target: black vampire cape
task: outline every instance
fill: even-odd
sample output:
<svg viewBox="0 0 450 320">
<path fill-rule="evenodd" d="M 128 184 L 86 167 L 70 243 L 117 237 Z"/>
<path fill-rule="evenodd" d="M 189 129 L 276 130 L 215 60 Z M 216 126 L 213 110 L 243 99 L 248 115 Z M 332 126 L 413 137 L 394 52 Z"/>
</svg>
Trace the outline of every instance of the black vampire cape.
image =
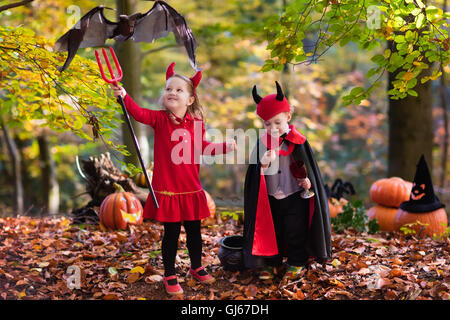
<svg viewBox="0 0 450 320">
<path fill-rule="evenodd" d="M 272 218 L 264 176 L 261 172 L 261 165 L 260 160 L 268 148 L 259 138 L 253 151 L 246 175 L 244 187 L 244 220 L 243 243 L 243 260 L 246 268 L 262 267 L 264 263 L 264 258 L 276 255 L 278 253 Z M 295 161 L 302 160 L 305 164 L 315 197 L 309 199 L 314 205 L 309 214 L 309 223 L 306 247 L 308 254 L 316 260 L 321 263 L 331 258 L 331 228 L 328 202 L 322 178 L 309 142 L 305 139 L 299 143 L 295 143 L 293 148 L 292 155 Z M 292 132 L 300 133 L 294 128 Z M 285 138 L 291 143 L 288 139 L 289 135 Z"/>
</svg>

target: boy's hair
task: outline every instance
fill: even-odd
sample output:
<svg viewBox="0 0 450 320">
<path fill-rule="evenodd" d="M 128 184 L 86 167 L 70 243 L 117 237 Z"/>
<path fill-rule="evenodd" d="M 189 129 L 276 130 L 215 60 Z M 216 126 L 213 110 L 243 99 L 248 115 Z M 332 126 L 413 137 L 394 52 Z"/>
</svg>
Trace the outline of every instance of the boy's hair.
<svg viewBox="0 0 450 320">
<path fill-rule="evenodd" d="M 199 118 L 199 119 L 203 120 L 204 118 L 203 108 L 196 93 L 194 90 L 193 84 L 191 80 L 187 77 L 183 75 L 179 74 L 175 74 L 170 77 L 177 77 L 183 80 L 187 83 L 187 85 L 190 95 L 194 97 L 194 102 L 190 105 L 188 106 L 187 111 L 192 116 L 195 118 Z M 160 104 L 163 105 L 162 102 L 162 95 L 160 99 Z"/>
</svg>

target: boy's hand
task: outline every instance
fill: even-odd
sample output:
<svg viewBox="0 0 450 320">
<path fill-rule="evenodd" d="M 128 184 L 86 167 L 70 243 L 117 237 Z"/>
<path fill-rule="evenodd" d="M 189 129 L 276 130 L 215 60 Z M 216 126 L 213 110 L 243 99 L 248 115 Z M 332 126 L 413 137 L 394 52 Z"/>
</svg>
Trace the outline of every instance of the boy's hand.
<svg viewBox="0 0 450 320">
<path fill-rule="evenodd" d="M 233 151 L 237 149 L 236 142 L 234 139 L 232 140 L 227 140 L 226 143 L 226 153 L 231 152 L 229 151 Z"/>
<path fill-rule="evenodd" d="M 305 190 L 309 190 L 311 187 L 311 183 L 309 179 L 307 178 L 303 178 L 305 179 L 298 179 L 298 185 L 304 188 Z"/>
<path fill-rule="evenodd" d="M 277 154 L 275 150 L 270 150 L 266 151 L 261 160 L 261 164 L 263 168 L 265 168 L 269 166 L 270 162 L 274 161 L 276 158 Z"/>
<path fill-rule="evenodd" d="M 121 86 L 113 84 L 111 84 L 111 88 L 112 87 L 114 91 L 114 95 L 116 99 L 120 96 L 123 98 L 126 96 L 126 92 L 124 88 Z"/>
</svg>

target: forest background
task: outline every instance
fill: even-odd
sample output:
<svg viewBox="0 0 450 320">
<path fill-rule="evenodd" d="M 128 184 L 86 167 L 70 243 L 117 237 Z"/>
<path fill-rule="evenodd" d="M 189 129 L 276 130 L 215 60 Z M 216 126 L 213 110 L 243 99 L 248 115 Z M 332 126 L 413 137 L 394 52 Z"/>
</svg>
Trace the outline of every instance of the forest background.
<svg viewBox="0 0 450 320">
<path fill-rule="evenodd" d="M 197 61 L 204 73 L 198 92 L 205 111 L 207 128 L 220 130 L 262 128 L 262 123 L 256 115 L 251 90 L 256 83 L 261 97 L 275 92 L 274 81 L 280 82 L 294 110 L 293 124 L 307 137 L 314 150 L 325 183 L 331 186 L 337 178 L 351 182 L 356 190 L 355 198 L 361 199 L 368 207 L 370 186 L 376 179 L 396 175 L 412 182 L 418 157 L 424 152 L 431 168 L 436 195 L 450 207 L 450 171 L 448 167 L 448 76 L 449 66 L 431 58 L 427 82 L 417 81 L 407 88 L 423 87 L 409 92 L 404 99 L 394 100 L 388 94 L 392 80 L 387 72 L 380 72 L 380 65 L 389 60 L 387 40 L 394 30 L 384 23 L 379 31 L 385 38 L 367 33 L 368 17 L 361 17 L 348 6 L 349 1 L 330 1 L 335 5 L 342 3 L 341 12 L 355 16 L 355 24 L 348 20 L 344 23 L 362 26 L 346 34 L 320 53 L 318 42 L 333 38 L 340 26 L 331 17 L 327 29 L 321 11 L 328 1 L 232 0 L 196 0 L 186 1 L 172 0 L 167 2 L 184 15 L 198 42 Z M 125 163 L 137 163 L 132 145 L 122 133 L 119 106 L 99 76 L 92 48 L 81 50 L 65 75 L 58 75 L 55 67 L 62 65 L 65 55 L 50 52 L 54 42 L 91 8 L 103 4 L 119 11 L 105 10 L 108 18 L 115 21 L 117 12 L 145 12 L 151 8 L 152 1 L 35 0 L 27 1 L 26 5 L 0 11 L 0 94 L 1 100 L 0 113 L 2 129 L 0 136 L 0 212 L 3 217 L 23 213 L 38 215 L 67 213 L 89 201 L 83 180 L 76 167 L 76 156 L 85 159 L 108 151 L 118 167 L 126 171 Z M 194 73 L 183 48 L 177 45 L 171 35 L 152 44 L 127 42 L 115 45 L 124 71 L 124 86 L 141 106 L 156 109 L 165 81 L 165 68 L 175 60 L 178 72 L 189 75 Z M 413 152 L 397 155 L 406 171 L 395 169 L 389 156 L 396 140 L 390 136 L 390 107 L 397 101 L 401 101 L 420 117 L 424 101 L 431 113 L 430 125 L 432 134 L 427 135 L 429 150 L 418 143 Z M 203 186 L 219 205 L 241 206 L 246 164 L 213 164 L 201 166 L 200 177 Z M 303 52 L 297 48 L 297 57 L 289 57 L 286 32 L 292 25 L 292 11 L 300 12 L 313 2 L 317 10 L 302 25 L 302 32 Z M 151 128 L 134 123 L 148 165 L 152 159 L 153 135 Z M 427 1 L 443 18 L 444 0 Z M 438 48 L 448 46 L 448 34 L 437 46 L 436 54 L 443 54 Z M 418 76 L 407 72 L 400 76 L 408 81 Z M 131 156 L 123 158 L 125 145 L 129 146 Z M 93 139 L 97 120 L 100 138 Z M 23 203 L 17 203 L 18 183 Z M 413 22 L 419 26 L 420 10 Z M 421 134 L 420 127 L 406 129 Z M 355 1 L 355 8 L 366 1 Z M 278 44 L 284 45 L 284 50 L 277 49 Z M 14 43 L 21 48 L 13 51 Z"/>
</svg>

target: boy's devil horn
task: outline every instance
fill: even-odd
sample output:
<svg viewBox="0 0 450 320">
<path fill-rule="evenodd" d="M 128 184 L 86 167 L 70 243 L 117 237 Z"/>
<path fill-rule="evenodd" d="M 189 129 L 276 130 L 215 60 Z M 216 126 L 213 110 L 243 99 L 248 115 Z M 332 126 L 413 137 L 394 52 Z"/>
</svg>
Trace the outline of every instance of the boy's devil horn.
<svg viewBox="0 0 450 320">
<path fill-rule="evenodd" d="M 257 92 L 256 85 L 254 85 L 252 92 L 253 98 L 256 104 L 260 104 L 259 103 L 262 99 L 258 94 Z"/>
<path fill-rule="evenodd" d="M 276 100 L 283 101 L 284 97 L 283 91 L 282 91 L 281 87 L 277 81 L 275 81 L 277 89 L 277 93 Z"/>
</svg>

